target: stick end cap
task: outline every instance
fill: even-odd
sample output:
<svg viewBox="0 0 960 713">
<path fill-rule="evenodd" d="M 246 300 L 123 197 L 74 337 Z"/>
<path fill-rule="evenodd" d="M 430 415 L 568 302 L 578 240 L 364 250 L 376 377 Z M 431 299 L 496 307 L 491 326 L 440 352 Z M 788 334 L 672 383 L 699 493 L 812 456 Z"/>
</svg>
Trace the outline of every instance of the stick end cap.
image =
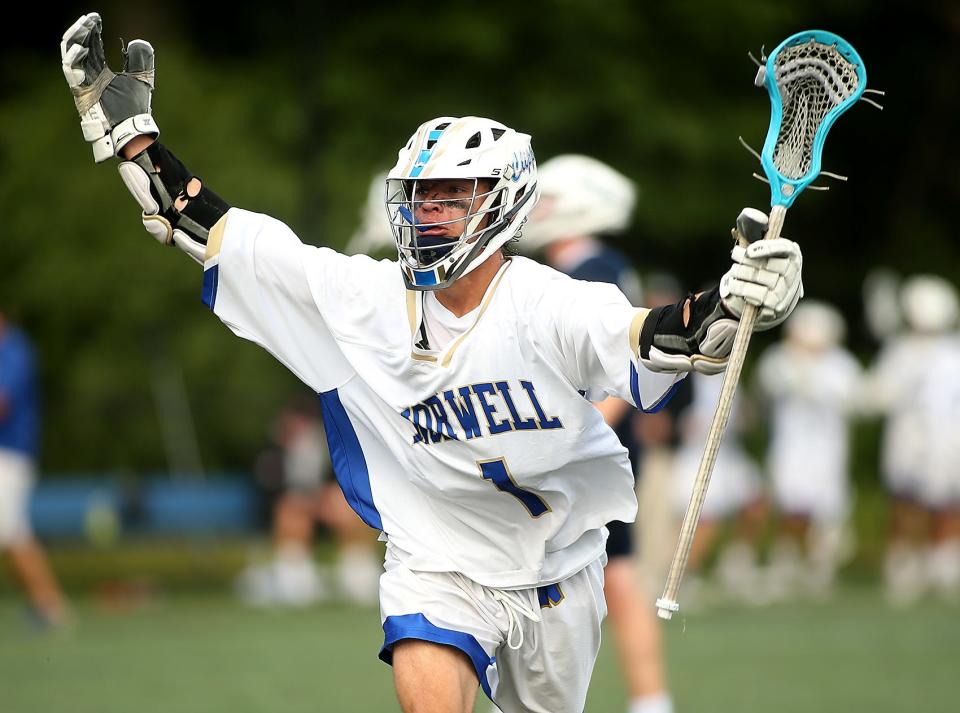
<svg viewBox="0 0 960 713">
<path fill-rule="evenodd" d="M 679 610 L 679 604 L 671 599 L 663 598 L 659 598 L 656 602 L 657 610 L 658 608 L 657 615 L 660 619 L 668 620 L 672 619 L 672 615 Z"/>
</svg>

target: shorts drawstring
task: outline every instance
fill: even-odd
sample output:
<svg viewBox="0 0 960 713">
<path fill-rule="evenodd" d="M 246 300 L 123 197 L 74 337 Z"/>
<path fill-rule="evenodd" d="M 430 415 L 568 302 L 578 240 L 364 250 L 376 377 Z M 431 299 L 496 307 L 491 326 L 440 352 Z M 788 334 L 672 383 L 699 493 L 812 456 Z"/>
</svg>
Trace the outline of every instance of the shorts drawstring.
<svg viewBox="0 0 960 713">
<path fill-rule="evenodd" d="M 508 617 L 507 645 L 512 650 L 519 650 L 523 643 L 524 637 L 521 616 L 537 623 L 541 622 L 541 618 L 538 612 L 524 601 L 521 591 L 492 589 L 490 591 L 495 599 L 503 604 Z M 515 631 L 519 634 L 519 639 L 514 645 L 513 641 Z M 533 593 L 536 590 L 524 590 Z"/>
</svg>

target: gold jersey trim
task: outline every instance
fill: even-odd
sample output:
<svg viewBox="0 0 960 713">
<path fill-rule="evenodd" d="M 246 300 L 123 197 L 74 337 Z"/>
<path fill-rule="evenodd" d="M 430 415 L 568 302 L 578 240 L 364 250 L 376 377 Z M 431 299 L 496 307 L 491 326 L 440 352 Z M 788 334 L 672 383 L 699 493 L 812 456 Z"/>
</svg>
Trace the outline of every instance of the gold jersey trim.
<svg viewBox="0 0 960 713">
<path fill-rule="evenodd" d="M 218 255 L 220 251 L 225 231 L 228 214 L 224 214 L 209 231 L 205 254 L 205 261 Z"/>
<path fill-rule="evenodd" d="M 641 308 L 637 312 L 631 323 L 629 331 L 629 343 L 632 354 L 639 358 L 639 341 L 642 328 L 646 318 L 650 311 L 649 309 Z"/>
</svg>

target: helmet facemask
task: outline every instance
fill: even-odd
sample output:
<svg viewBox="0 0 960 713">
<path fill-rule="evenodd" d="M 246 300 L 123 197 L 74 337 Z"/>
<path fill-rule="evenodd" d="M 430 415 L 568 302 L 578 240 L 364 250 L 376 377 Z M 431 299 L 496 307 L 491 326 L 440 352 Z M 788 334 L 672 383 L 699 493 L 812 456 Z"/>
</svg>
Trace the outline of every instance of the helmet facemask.
<svg viewBox="0 0 960 713">
<path fill-rule="evenodd" d="M 432 179 L 386 179 L 386 205 L 388 218 L 396 240 L 399 258 L 405 274 L 412 275 L 414 271 L 436 271 L 436 284 L 411 284 L 412 289 L 439 289 L 448 285 L 466 272 L 468 267 L 502 225 L 502 198 L 506 188 L 495 178 Z M 469 185 L 470 190 L 464 192 L 462 197 L 436 197 L 436 184 L 447 180 Z"/>
</svg>

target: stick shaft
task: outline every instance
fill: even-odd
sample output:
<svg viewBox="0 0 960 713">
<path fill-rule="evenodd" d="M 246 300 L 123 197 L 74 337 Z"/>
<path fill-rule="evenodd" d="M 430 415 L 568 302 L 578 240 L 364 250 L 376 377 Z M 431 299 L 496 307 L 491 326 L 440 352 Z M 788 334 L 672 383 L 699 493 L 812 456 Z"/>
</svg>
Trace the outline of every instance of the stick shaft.
<svg viewBox="0 0 960 713">
<path fill-rule="evenodd" d="M 684 571 L 686 567 L 712 471 L 716 461 L 722 436 L 728 422 L 736 389 L 759 308 L 752 305 L 746 305 L 740 320 L 726 369 L 716 409 L 707 437 L 703 454 L 682 524 L 676 550 L 667 577 L 662 597 L 657 602 L 659 617 L 670 620 L 674 611 L 678 610 L 677 597 Z M 774 239 L 780 236 L 786 209 L 778 204 L 771 209 L 769 224 L 765 239 Z"/>
</svg>

